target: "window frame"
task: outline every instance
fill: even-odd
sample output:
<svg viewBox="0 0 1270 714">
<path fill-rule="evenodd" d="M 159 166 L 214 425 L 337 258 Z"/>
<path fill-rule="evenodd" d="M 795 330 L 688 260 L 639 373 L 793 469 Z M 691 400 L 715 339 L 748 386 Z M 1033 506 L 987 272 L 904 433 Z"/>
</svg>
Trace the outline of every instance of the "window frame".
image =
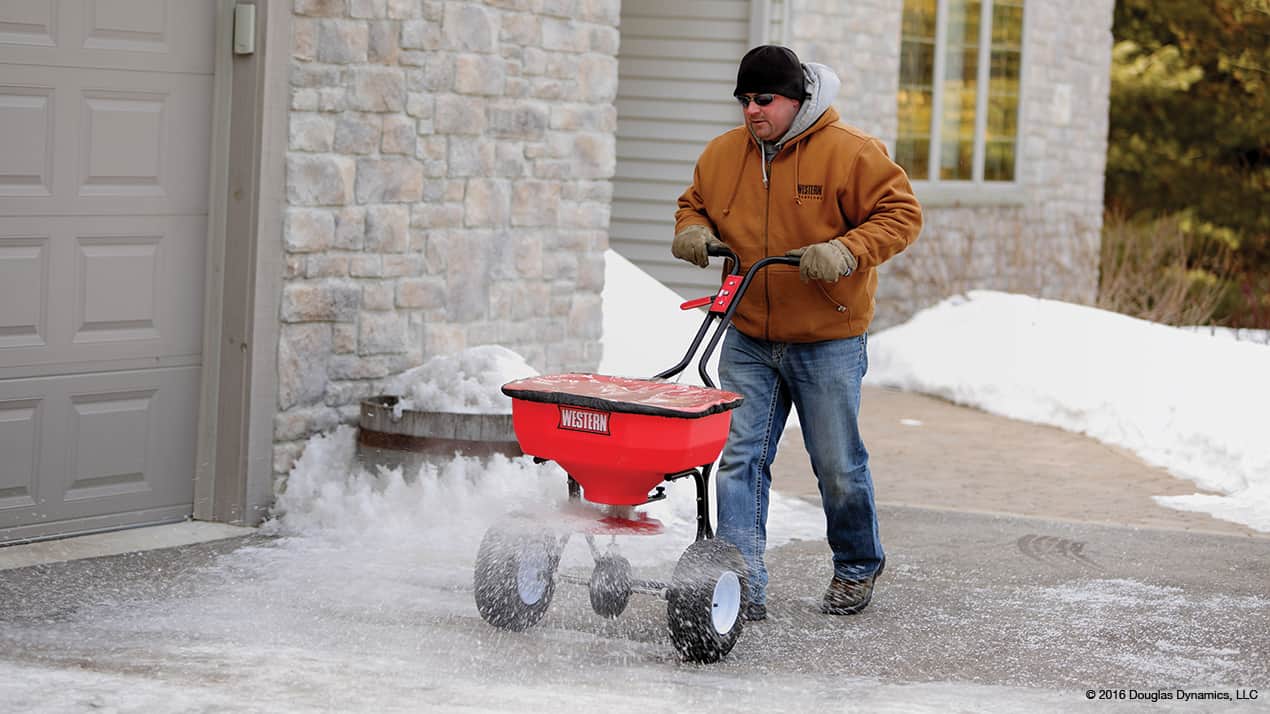
<svg viewBox="0 0 1270 714">
<path fill-rule="evenodd" d="M 930 135 L 927 159 L 929 177 L 911 180 L 914 189 L 924 202 L 945 205 L 984 205 L 1023 204 L 1027 202 L 1027 193 L 1021 180 L 1022 154 L 1027 86 L 1025 79 L 1030 41 L 1028 2 L 1023 0 L 1020 26 L 1019 83 L 1017 94 L 1015 146 L 1012 179 L 1008 181 L 984 180 L 985 165 L 988 99 L 990 92 L 992 23 L 993 10 L 996 0 L 981 0 L 976 75 L 974 146 L 972 157 L 972 175 L 970 179 L 940 179 L 943 112 L 945 59 L 948 48 L 948 0 L 936 0 L 936 26 L 932 73 Z M 901 22 L 901 45 L 903 40 L 903 27 Z M 901 70 L 897 65 L 897 78 Z M 897 104 L 897 126 L 899 117 Z"/>
</svg>

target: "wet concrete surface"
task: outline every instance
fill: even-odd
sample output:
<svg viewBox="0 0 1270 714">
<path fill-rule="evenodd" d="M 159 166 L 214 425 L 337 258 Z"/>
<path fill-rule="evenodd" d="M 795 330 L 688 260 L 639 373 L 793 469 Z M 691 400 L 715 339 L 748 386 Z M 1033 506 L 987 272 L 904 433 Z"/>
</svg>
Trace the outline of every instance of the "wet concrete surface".
<svg viewBox="0 0 1270 714">
<path fill-rule="evenodd" d="M 480 619 L 473 601 L 471 558 L 480 532 L 458 545 L 363 538 L 354 530 L 335 538 L 285 539 L 257 535 L 186 546 L 0 570 L 0 711 L 68 712 L 529 711 L 681 711 L 720 706 L 739 711 L 1270 711 L 1270 538 L 1248 528 L 1159 507 L 1150 496 L 1193 492 L 1191 486 L 1112 448 L 1048 428 L 1019 424 L 915 395 L 869 390 L 864 404 L 888 563 L 870 608 L 855 617 L 820 615 L 818 601 L 831 575 L 828 546 L 820 539 L 791 542 L 769 551 L 769 619 L 749 624 L 726 660 L 708 667 L 680 662 L 667 634 L 665 600 L 638 593 L 617 620 L 593 614 L 585 587 L 561 582 L 544 620 L 523 634 L 495 630 Z M 774 478 L 780 491 L 816 504 L 815 483 L 795 439 L 786 439 Z M 667 540 L 665 563 L 637 570 L 637 576 L 665 580 L 686 544 Z"/>
<path fill-rule="evenodd" d="M 771 648 L 788 655 L 816 650 L 818 657 L 797 657 L 796 671 L 832 672 L 844 662 L 853 662 L 853 671 L 889 681 L 961 681 L 1059 689 L 1189 687 L 1264 688 L 1270 679 L 1270 568 L 1267 564 L 1270 541 L 898 507 L 883 508 L 882 527 L 889 554 L 887 570 L 878 582 L 874 603 L 860 616 L 830 619 L 814 611 L 823 585 L 831 575 L 826 545 L 794 543 L 773 554 L 769 598 L 771 621 L 749 631 L 746 647 Z"/>
<path fill-rule="evenodd" d="M 1153 692 L 1225 693 L 1231 701 L 1095 701 L 1110 710 L 1226 711 L 1232 706 L 1259 710 L 1270 700 L 1270 576 L 1265 539 L 1075 523 L 907 507 L 883 507 L 881 515 L 889 562 L 870 608 L 855 617 L 829 617 L 816 609 L 831 572 L 826 544 L 808 541 L 792 542 L 770 552 L 769 620 L 749 624 L 729 658 L 710 667 L 680 663 L 666 633 L 664 600 L 639 594 L 616 621 L 592 614 L 585 587 L 561 583 L 544 621 L 525 633 L 498 632 L 481 621 L 473 606 L 470 573 L 427 574 L 369 560 L 361 573 L 355 557 L 327 570 L 311 553 L 287 557 L 284 542 L 260 536 L 0 572 L 0 697 L 24 711 L 282 711 L 558 710 L 673 711 L 726 699 L 784 711 L 810 706 L 837 711 L 1063 711 L 1086 703 L 1086 691 L 1144 697 Z"/>
</svg>

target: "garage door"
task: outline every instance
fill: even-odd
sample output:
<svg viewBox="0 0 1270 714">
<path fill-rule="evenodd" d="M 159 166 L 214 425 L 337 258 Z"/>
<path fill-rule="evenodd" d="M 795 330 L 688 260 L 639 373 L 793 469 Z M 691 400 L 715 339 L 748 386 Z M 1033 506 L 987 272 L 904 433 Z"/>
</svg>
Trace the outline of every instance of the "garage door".
<svg viewBox="0 0 1270 714">
<path fill-rule="evenodd" d="M 0 542 L 176 520 L 191 514 L 201 352 L 215 9 L 214 0 L 5 0 L 0 3 L 0 283 Z"/>
<path fill-rule="evenodd" d="M 619 60 L 617 160 L 610 230 L 611 247 L 660 281 L 690 297 L 705 295 L 718 287 L 719 277 L 716 270 L 703 270 L 673 259 L 670 253 L 676 199 L 691 182 L 696 159 L 709 140 L 741 123 L 741 115 L 733 95 L 737 63 L 751 43 L 751 4 L 749 0 L 622 0 Z"/>
</svg>

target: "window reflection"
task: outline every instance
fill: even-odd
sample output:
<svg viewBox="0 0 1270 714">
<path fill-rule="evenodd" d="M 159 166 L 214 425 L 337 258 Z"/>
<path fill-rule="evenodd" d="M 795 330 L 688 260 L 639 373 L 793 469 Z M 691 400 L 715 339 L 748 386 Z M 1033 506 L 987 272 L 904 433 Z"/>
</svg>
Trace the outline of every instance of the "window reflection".
<svg viewBox="0 0 1270 714">
<path fill-rule="evenodd" d="M 896 159 L 915 180 L 969 181 L 976 178 L 976 167 L 985 181 L 1014 181 L 1023 14 L 1023 0 L 906 0 L 903 13 Z M 985 18 L 991 22 L 985 35 L 980 29 Z M 937 173 L 933 175 L 931 160 L 937 162 Z M 981 166 L 975 167 L 978 146 Z M 986 73 L 981 74 L 981 65 L 986 65 Z"/>
</svg>

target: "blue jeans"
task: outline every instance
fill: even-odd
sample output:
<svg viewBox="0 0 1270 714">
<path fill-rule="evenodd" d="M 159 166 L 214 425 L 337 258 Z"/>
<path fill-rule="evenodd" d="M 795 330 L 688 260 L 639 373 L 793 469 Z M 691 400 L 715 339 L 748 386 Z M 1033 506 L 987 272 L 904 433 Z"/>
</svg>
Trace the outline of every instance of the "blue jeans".
<svg viewBox="0 0 1270 714">
<path fill-rule="evenodd" d="M 817 480 L 827 523 L 827 538 L 832 552 L 835 577 L 864 579 L 876 572 L 883 559 L 867 453 L 858 428 L 861 382 L 867 368 L 866 336 L 812 343 L 776 343 L 750 337 L 730 328 L 724 340 L 719 365 L 721 388 L 744 395 L 744 403 L 732 412 L 730 432 L 722 456 L 717 483 L 719 536 L 738 546 L 750 569 L 751 602 L 765 603 L 768 577 L 764 561 L 771 467 L 792 404 L 797 409 L 805 445 Z"/>
</svg>

